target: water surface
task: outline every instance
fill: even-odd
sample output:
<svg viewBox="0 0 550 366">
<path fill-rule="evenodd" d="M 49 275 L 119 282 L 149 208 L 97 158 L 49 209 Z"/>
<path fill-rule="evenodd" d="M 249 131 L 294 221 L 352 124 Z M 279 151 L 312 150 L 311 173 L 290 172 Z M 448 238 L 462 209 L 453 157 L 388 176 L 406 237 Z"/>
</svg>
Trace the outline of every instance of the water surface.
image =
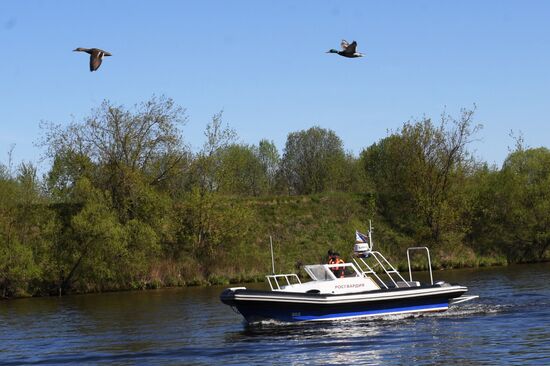
<svg viewBox="0 0 550 366">
<path fill-rule="evenodd" d="M 121 365 L 146 364 L 181 365 L 244 364 L 303 365 L 320 364 L 403 365 L 444 364 L 449 365 L 550 364 L 550 263 L 485 269 L 436 272 L 433 277 L 468 286 L 471 294 L 478 294 L 481 298 L 452 308 L 448 312 L 419 316 L 392 316 L 376 320 L 348 320 L 314 323 L 286 324 L 268 323 L 252 326 L 244 325 L 241 317 L 219 301 L 220 287 L 175 289 L 138 292 L 125 292 L 50 298 L 23 299 L 0 302 L 0 365 L 116 364 Z"/>
</svg>

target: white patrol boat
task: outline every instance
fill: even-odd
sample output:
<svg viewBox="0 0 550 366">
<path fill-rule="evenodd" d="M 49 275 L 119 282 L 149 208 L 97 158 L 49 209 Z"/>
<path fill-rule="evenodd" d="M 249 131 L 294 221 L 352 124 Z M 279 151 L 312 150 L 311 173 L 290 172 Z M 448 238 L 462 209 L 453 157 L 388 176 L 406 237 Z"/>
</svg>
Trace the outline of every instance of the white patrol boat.
<svg viewBox="0 0 550 366">
<path fill-rule="evenodd" d="M 236 309 L 250 323 L 266 320 L 274 320 L 286 322 L 328 320 L 380 316 L 394 314 L 445 311 L 451 305 L 467 301 L 479 296 L 464 296 L 467 291 L 466 287 L 441 281 L 434 283 L 432 273 L 429 250 L 425 247 L 414 247 L 407 250 L 409 270 L 409 280 L 405 280 L 402 276 L 386 259 L 381 253 L 372 250 L 372 228 L 367 237 L 357 232 L 358 243 L 354 246 L 355 257 L 351 263 L 306 265 L 304 268 L 311 280 L 303 283 L 297 274 L 266 275 L 271 291 L 254 290 L 243 287 L 227 288 L 220 296 L 222 302 Z M 410 255 L 414 251 L 426 251 L 430 275 L 430 283 L 421 283 L 412 279 Z"/>
</svg>

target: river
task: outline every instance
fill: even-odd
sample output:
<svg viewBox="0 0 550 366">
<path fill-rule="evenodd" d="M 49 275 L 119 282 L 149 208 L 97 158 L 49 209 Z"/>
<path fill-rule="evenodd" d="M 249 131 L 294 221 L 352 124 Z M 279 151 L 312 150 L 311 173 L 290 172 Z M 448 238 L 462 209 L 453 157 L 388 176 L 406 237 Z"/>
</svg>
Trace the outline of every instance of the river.
<svg viewBox="0 0 550 366">
<path fill-rule="evenodd" d="M 114 364 L 119 365 L 149 364 L 176 365 L 188 364 L 199 365 L 302 365 L 323 364 L 346 365 L 426 365 L 430 364 L 457 365 L 550 364 L 550 263 L 480 269 L 434 272 L 434 278 L 468 286 L 471 294 L 479 294 L 480 298 L 453 308 L 446 312 L 420 316 L 396 316 L 375 320 L 353 320 L 313 323 L 244 325 L 241 317 L 218 300 L 222 287 L 174 289 L 110 293 L 49 298 L 20 299 L 0 302 L 0 365 Z"/>
</svg>

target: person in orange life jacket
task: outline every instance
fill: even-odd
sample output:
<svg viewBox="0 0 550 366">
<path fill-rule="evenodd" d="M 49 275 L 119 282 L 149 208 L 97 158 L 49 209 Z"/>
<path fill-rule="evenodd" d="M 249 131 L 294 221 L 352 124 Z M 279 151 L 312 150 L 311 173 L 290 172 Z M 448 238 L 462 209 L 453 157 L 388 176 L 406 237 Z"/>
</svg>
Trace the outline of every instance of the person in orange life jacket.
<svg viewBox="0 0 550 366">
<path fill-rule="evenodd" d="M 339 253 L 329 250 L 328 253 L 329 258 L 328 263 L 329 264 L 338 264 L 345 263 L 340 257 Z M 344 276 L 344 267 L 332 267 L 331 269 L 337 278 L 338 277 L 343 278 Z"/>
<path fill-rule="evenodd" d="M 335 260 L 334 251 L 331 249 L 329 249 L 327 253 L 328 257 L 328 259 L 327 263 L 330 264 L 335 264 Z"/>
</svg>

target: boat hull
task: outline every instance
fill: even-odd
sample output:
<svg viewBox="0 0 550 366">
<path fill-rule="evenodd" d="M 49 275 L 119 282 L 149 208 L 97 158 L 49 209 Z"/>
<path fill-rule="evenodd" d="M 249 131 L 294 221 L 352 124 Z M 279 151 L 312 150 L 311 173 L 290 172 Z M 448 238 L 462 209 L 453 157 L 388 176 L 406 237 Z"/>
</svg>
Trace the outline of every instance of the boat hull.
<svg viewBox="0 0 550 366">
<path fill-rule="evenodd" d="M 413 288 L 384 290 L 361 293 L 337 295 L 297 293 L 273 291 L 261 291 L 242 289 L 226 289 L 221 296 L 222 302 L 235 308 L 242 314 L 246 321 L 251 323 L 266 320 L 275 320 L 284 322 L 315 321 L 369 317 L 375 317 L 393 314 L 399 314 L 443 311 L 447 310 L 451 299 L 459 297 L 467 291 L 466 287 L 458 286 L 441 287 L 435 286 L 423 288 Z"/>
</svg>

